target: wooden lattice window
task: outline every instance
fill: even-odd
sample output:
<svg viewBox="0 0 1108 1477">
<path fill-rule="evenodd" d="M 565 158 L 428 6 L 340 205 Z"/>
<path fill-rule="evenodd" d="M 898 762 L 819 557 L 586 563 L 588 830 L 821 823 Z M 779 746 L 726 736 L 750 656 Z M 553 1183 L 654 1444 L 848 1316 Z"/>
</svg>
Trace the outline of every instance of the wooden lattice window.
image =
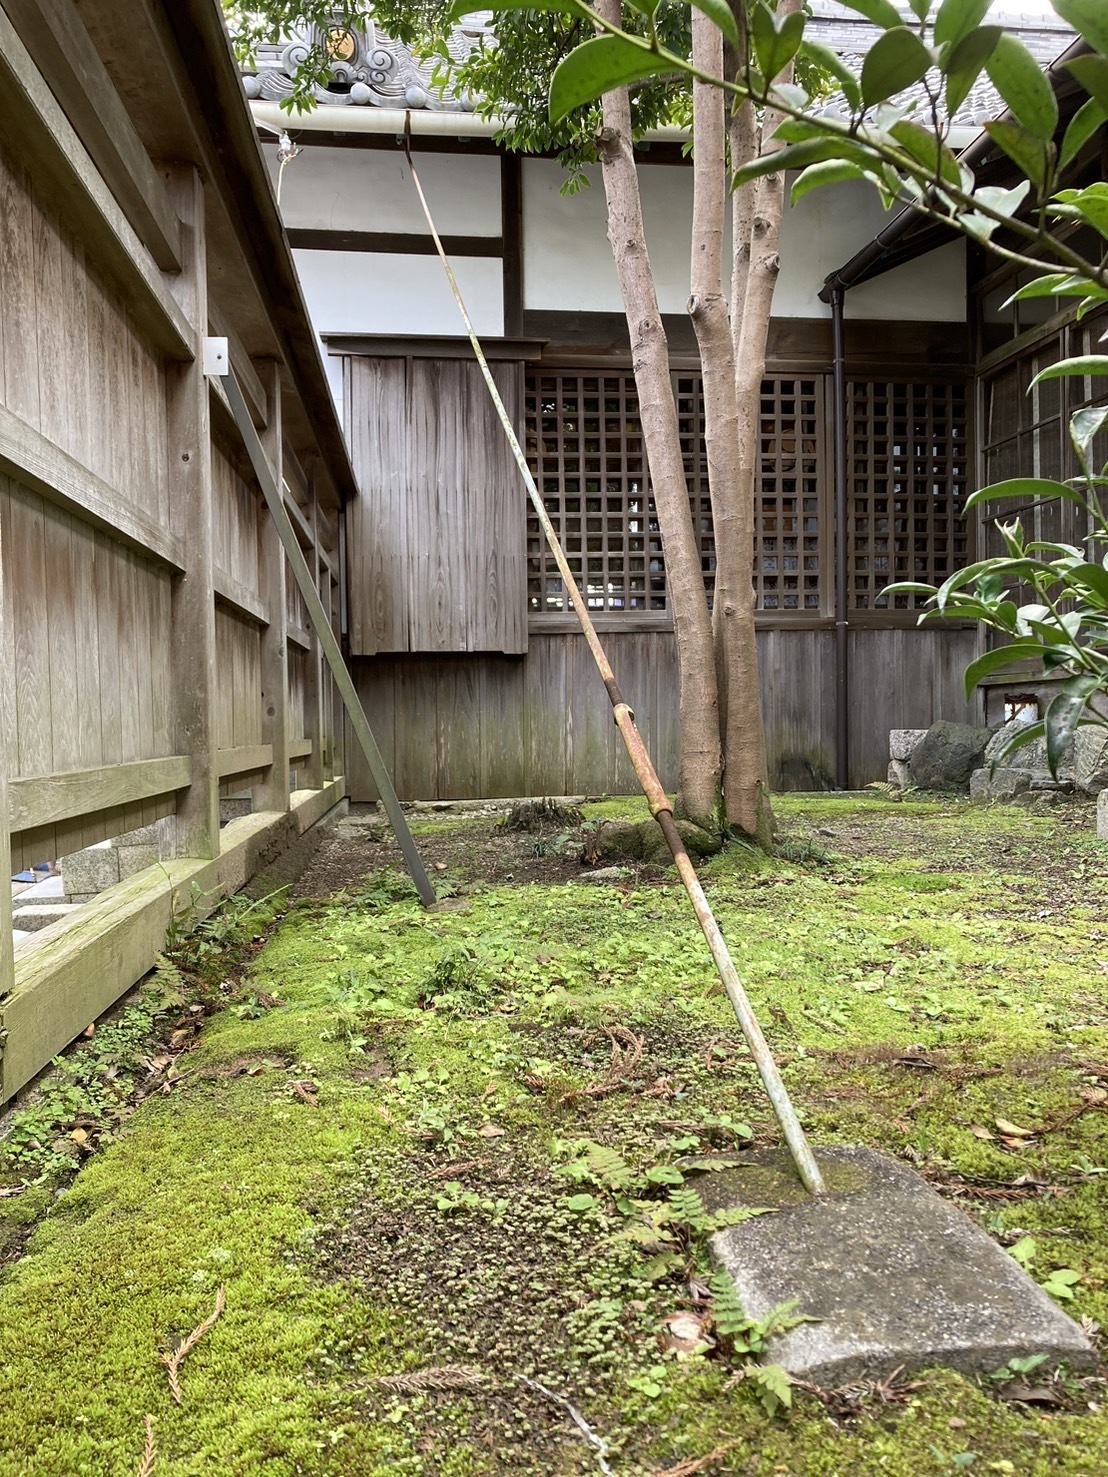
<svg viewBox="0 0 1108 1477">
<path fill-rule="evenodd" d="M 969 543 L 967 521 L 963 513 L 968 473 L 968 390 L 964 384 L 881 382 L 855 382 L 848 386 L 848 586 L 850 607 L 857 610 L 914 609 L 925 597 L 910 595 L 884 596 L 885 585 L 904 580 L 938 583 L 967 562 Z"/>
<path fill-rule="evenodd" d="M 528 375 L 525 406 L 528 457 L 548 513 L 561 538 L 570 567 L 593 612 L 646 615 L 667 612 L 667 599 L 660 533 L 648 483 L 638 403 L 633 379 L 628 375 L 556 373 Z M 528 611 L 533 615 L 562 614 L 570 608 L 562 580 L 547 547 L 534 513 L 528 521 Z"/>
</svg>

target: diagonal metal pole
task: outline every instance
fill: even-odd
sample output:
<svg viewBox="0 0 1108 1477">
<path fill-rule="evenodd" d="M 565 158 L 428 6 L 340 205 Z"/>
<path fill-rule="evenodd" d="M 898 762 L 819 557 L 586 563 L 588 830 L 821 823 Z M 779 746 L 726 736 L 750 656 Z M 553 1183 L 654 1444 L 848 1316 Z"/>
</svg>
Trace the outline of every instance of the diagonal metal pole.
<svg viewBox="0 0 1108 1477">
<path fill-rule="evenodd" d="M 352 679 L 317 590 L 240 387 L 226 359 L 217 377 L 222 379 L 231 410 L 249 458 L 322 649 L 344 703 L 353 730 L 361 748 L 423 905 L 432 907 L 438 899 L 424 867 Z"/>
<path fill-rule="evenodd" d="M 613 708 L 614 718 L 653 815 L 663 833 L 767 1093 L 803 1185 L 813 1194 L 823 1193 L 825 1185 L 786 1088 L 674 820 L 672 808 L 635 723 L 634 713 L 624 698 L 594 626 L 584 598 L 571 571 L 486 360 L 434 222 L 412 160 L 408 114 L 404 140 L 406 158 L 427 224 L 453 293 L 478 362 L 535 511 L 570 597 Z"/>
</svg>

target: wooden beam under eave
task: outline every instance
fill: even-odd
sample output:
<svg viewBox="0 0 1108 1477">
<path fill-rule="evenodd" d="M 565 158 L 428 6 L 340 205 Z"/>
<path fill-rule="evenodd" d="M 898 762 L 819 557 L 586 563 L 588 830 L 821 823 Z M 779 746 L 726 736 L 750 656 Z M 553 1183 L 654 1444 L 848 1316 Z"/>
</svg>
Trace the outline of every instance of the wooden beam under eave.
<svg viewBox="0 0 1108 1477">
<path fill-rule="evenodd" d="M 134 318 L 156 347 L 178 362 L 193 358 L 195 339 L 152 254 L 139 238 L 4 10 L 0 5 L 0 95 L 5 99 L 0 117 L 4 133 L 16 143 L 31 174 L 51 186 L 54 203 L 68 224 L 81 238 L 85 248 L 123 292 Z"/>
<path fill-rule="evenodd" d="M 3 6 L 32 57 L 140 240 L 163 271 L 180 271 L 180 229 L 161 180 L 97 52 L 73 0 L 4 0 Z"/>
</svg>

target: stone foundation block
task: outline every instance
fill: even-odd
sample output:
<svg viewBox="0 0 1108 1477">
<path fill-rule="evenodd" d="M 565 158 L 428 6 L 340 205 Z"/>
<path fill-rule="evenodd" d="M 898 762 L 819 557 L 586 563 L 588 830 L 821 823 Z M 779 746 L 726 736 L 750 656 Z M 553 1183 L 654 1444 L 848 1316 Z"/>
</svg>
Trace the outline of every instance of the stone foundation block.
<svg viewBox="0 0 1108 1477">
<path fill-rule="evenodd" d="M 1108 788 L 1099 792 L 1097 804 L 1097 836 L 1099 840 L 1108 842 Z"/>
<path fill-rule="evenodd" d="M 889 735 L 889 749 L 890 759 L 904 763 L 910 760 L 912 751 L 926 733 L 927 729 L 892 729 Z"/>
<path fill-rule="evenodd" d="M 73 902 L 52 904 L 46 903 L 15 909 L 13 913 L 13 923 L 14 927 L 25 932 L 36 932 L 54 923 L 79 911 L 79 905 Z"/>
<path fill-rule="evenodd" d="M 118 851 L 109 846 L 96 846 L 59 859 L 59 869 L 61 873 L 65 898 L 70 899 L 75 895 L 94 895 L 119 882 L 120 878 Z"/>
<path fill-rule="evenodd" d="M 890 759 L 887 772 L 887 782 L 901 789 L 907 789 L 910 783 L 910 774 L 909 765 L 905 760 Z"/>
</svg>

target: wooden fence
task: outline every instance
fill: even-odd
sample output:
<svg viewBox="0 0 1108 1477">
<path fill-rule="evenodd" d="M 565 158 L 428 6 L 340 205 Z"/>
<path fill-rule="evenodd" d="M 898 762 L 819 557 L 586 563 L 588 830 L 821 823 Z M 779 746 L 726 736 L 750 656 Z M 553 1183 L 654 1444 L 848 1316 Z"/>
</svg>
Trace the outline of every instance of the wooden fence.
<svg viewBox="0 0 1108 1477">
<path fill-rule="evenodd" d="M 201 914 L 251 874 L 265 853 L 320 817 L 345 792 L 332 687 L 219 384 L 203 375 L 202 339 L 224 335 L 323 601 L 337 623 L 340 603 L 339 502 L 353 481 L 312 422 L 332 411 L 299 299 L 277 301 L 273 271 L 260 277 L 247 235 L 267 233 L 283 252 L 279 223 L 247 115 L 207 125 L 188 107 L 188 78 L 197 65 L 156 6 L 52 0 L 2 0 L 0 41 L 0 415 L 0 868 L 7 872 L 67 855 L 162 819 L 171 857 L 14 945 L 9 887 L 0 887 L 0 1101 L 5 1100 L 150 967 L 175 909 L 193 897 Z M 215 0 L 187 0 L 173 12 L 220 89 L 239 89 Z M 110 42 L 118 25 L 139 50 L 157 104 L 125 105 L 111 78 L 132 62 Z M 257 197 L 257 219 L 237 224 L 250 201 L 223 188 L 218 172 L 230 157 Z M 250 795 L 252 813 L 220 828 L 220 795 Z M 175 163 L 154 163 L 155 141 Z"/>
</svg>

